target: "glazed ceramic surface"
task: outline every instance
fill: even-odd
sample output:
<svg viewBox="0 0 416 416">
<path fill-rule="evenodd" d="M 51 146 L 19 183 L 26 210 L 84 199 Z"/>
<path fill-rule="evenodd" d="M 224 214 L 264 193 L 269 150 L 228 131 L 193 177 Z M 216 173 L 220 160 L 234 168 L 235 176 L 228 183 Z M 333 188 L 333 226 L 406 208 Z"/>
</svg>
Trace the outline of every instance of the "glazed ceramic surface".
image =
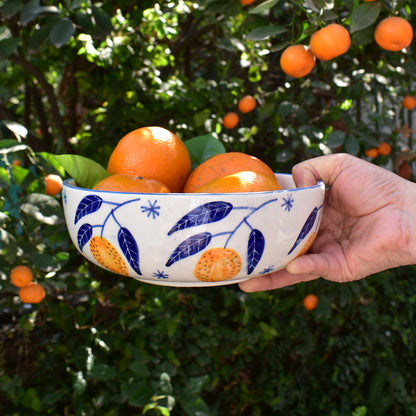
<svg viewBox="0 0 416 416">
<path fill-rule="evenodd" d="M 212 286 L 235 283 L 284 268 L 287 263 L 309 247 L 315 238 L 321 221 L 325 186 L 322 182 L 310 187 L 296 189 L 290 174 L 277 174 L 277 178 L 284 190 L 267 192 L 227 194 L 143 194 L 101 191 L 79 188 L 72 179 L 64 182 L 62 194 L 63 204 L 67 227 L 74 245 L 85 258 L 99 266 L 118 274 L 130 276 L 143 282 L 172 286 Z"/>
</svg>

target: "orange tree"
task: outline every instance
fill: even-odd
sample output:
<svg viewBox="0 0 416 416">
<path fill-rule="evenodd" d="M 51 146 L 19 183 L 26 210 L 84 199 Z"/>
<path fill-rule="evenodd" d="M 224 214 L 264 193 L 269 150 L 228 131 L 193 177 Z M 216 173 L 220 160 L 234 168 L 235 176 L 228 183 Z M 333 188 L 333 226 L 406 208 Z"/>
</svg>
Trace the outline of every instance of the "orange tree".
<svg viewBox="0 0 416 416">
<path fill-rule="evenodd" d="M 404 96 L 415 96 L 414 42 L 405 49 L 393 52 L 382 49 L 374 40 L 374 30 L 380 21 L 393 14 L 414 22 L 416 4 L 402 1 L 300 1 L 258 0 L 244 6 L 237 0 L 152 2 L 112 1 L 0 0 L 0 209 L 0 352 L 0 413 L 6 415 L 60 414 L 261 415 L 356 415 L 414 414 L 414 331 L 416 294 L 412 282 L 414 267 L 392 270 L 352 284 L 336 285 L 319 281 L 268 293 L 244 295 L 235 286 L 200 290 L 153 287 L 111 274 L 83 261 L 70 242 L 63 221 L 60 195 L 45 195 L 44 180 L 47 174 L 66 175 L 50 154 L 73 153 L 89 157 L 104 165 L 118 140 L 134 128 L 153 125 L 169 128 L 185 141 L 196 136 L 211 134 L 229 150 L 244 151 L 265 160 L 276 170 L 288 172 L 294 163 L 316 155 L 344 151 L 373 161 L 412 179 L 414 153 L 411 111 L 401 106 Z M 309 45 L 312 34 L 333 22 L 343 26 L 351 36 L 350 49 L 329 61 L 317 60 L 310 73 L 300 78 L 289 77 L 280 66 L 280 56 L 289 45 Z M 46 290 L 46 298 L 37 305 L 23 305 L 7 274 L 18 264 L 28 265 Z M 252 112 L 240 113 L 238 101 L 250 94 L 258 104 Z M 233 130 L 222 127 L 223 115 L 235 111 L 240 122 Z M 318 295 L 319 303 L 313 311 L 306 310 L 301 303 L 308 292 Z"/>
</svg>

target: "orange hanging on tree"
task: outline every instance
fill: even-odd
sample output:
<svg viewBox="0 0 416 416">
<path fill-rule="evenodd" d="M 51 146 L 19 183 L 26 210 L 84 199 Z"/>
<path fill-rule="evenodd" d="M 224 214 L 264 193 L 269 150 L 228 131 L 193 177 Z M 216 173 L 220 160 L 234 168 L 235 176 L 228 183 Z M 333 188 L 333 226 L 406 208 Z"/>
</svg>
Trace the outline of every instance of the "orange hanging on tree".
<svg viewBox="0 0 416 416">
<path fill-rule="evenodd" d="M 383 49 L 390 51 L 399 51 L 409 46 L 413 38 L 413 30 L 411 24 L 403 18 L 398 16 L 392 16 L 386 18 L 379 22 L 375 29 L 374 36 L 376 43 Z"/>
<path fill-rule="evenodd" d="M 314 67 L 315 63 L 315 57 L 307 46 L 301 45 L 293 45 L 286 48 L 283 52 L 280 58 L 280 65 L 283 72 L 290 76 L 294 78 L 300 78 L 310 73 Z"/>
</svg>

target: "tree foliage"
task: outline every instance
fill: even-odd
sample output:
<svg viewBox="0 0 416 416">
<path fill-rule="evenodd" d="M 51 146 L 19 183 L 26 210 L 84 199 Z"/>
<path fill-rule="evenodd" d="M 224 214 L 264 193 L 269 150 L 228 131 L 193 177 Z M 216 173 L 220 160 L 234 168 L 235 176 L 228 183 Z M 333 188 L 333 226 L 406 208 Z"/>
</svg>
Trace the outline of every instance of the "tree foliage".
<svg viewBox="0 0 416 416">
<path fill-rule="evenodd" d="M 198 136 L 214 135 L 226 149 L 242 151 L 258 156 L 278 171 L 290 171 L 293 164 L 312 156 L 343 151 L 368 159 L 365 151 L 387 141 L 393 152 L 370 160 L 411 179 L 414 155 L 412 112 L 401 108 L 402 97 L 415 93 L 416 64 L 412 46 L 400 52 L 385 52 L 373 42 L 374 28 L 383 17 L 397 14 L 412 22 L 416 5 L 406 1 L 310 0 L 258 0 L 244 8 L 238 0 L 176 0 L 167 2 L 122 0 L 5 0 L 0 2 L 0 394 L 0 413 L 6 415 L 60 414 L 87 415 L 151 414 L 166 415 L 309 415 L 354 416 L 395 414 L 415 416 L 414 353 L 415 292 L 412 278 L 415 268 L 409 267 L 381 273 L 361 282 L 340 285 L 319 281 L 268 293 L 245 295 L 234 286 L 206 289 L 176 289 L 150 286 L 111 274 L 85 262 L 70 242 L 63 219 L 60 196 L 45 196 L 43 178 L 48 173 L 66 174 L 52 154 L 72 154 L 88 157 L 104 166 L 118 139 L 134 128 L 153 125 L 167 127 L 186 141 Z M 296 80 L 282 73 L 278 60 L 286 45 L 308 43 L 312 32 L 333 21 L 347 27 L 353 39 L 349 52 L 329 62 L 318 61 L 310 75 Z M 36 279 L 46 286 L 47 298 L 38 306 L 22 305 L 8 279 L 9 270 L 16 264 L 30 264 Z M 228 131 L 221 124 L 223 114 L 236 110 L 239 97 L 251 93 L 259 103 L 255 111 L 241 115 L 238 127 Z M 308 313 L 301 305 L 305 293 L 314 292 L 321 298 L 316 310 Z"/>
</svg>

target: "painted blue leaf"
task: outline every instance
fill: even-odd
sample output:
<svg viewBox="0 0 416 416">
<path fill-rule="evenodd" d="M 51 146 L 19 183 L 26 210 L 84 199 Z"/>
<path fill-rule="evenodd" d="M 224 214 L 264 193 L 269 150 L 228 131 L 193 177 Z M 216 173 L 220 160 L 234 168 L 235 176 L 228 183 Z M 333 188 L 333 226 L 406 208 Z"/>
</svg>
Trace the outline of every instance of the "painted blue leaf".
<svg viewBox="0 0 416 416">
<path fill-rule="evenodd" d="M 170 235 L 177 231 L 199 225 L 204 224 L 216 222 L 221 220 L 227 216 L 231 211 L 233 207 L 231 203 L 220 201 L 214 201 L 199 206 L 195 208 L 181 218 L 171 229 L 167 234 Z"/>
<path fill-rule="evenodd" d="M 247 261 L 247 270 L 248 274 L 251 274 L 257 265 L 261 258 L 264 250 L 265 244 L 265 240 L 263 235 L 259 229 L 253 229 L 250 233 L 248 242 Z"/>
<path fill-rule="evenodd" d="M 318 207 L 315 207 L 311 213 L 308 217 L 299 234 L 294 244 L 288 254 L 291 254 L 294 250 L 307 235 L 308 235 L 312 228 L 316 220 L 319 209 Z"/>
<path fill-rule="evenodd" d="M 90 240 L 92 236 L 92 232 L 93 228 L 90 224 L 86 223 L 79 228 L 77 235 L 77 242 L 80 250 L 82 251 L 86 243 Z"/>
<path fill-rule="evenodd" d="M 178 246 L 173 252 L 165 265 L 168 267 L 180 260 L 190 256 L 197 253 L 202 250 L 210 243 L 212 236 L 209 232 L 205 232 L 194 235 L 188 238 L 178 245 Z"/>
<path fill-rule="evenodd" d="M 88 195 L 81 200 L 77 208 L 75 216 L 74 224 L 75 224 L 82 218 L 87 215 L 95 212 L 99 210 L 101 206 L 103 201 L 102 198 L 96 195 Z"/>
<path fill-rule="evenodd" d="M 130 231 L 126 227 L 121 227 L 118 233 L 118 241 L 121 249 L 133 270 L 140 275 L 142 274 L 139 265 L 139 250 L 136 241 Z"/>
</svg>

